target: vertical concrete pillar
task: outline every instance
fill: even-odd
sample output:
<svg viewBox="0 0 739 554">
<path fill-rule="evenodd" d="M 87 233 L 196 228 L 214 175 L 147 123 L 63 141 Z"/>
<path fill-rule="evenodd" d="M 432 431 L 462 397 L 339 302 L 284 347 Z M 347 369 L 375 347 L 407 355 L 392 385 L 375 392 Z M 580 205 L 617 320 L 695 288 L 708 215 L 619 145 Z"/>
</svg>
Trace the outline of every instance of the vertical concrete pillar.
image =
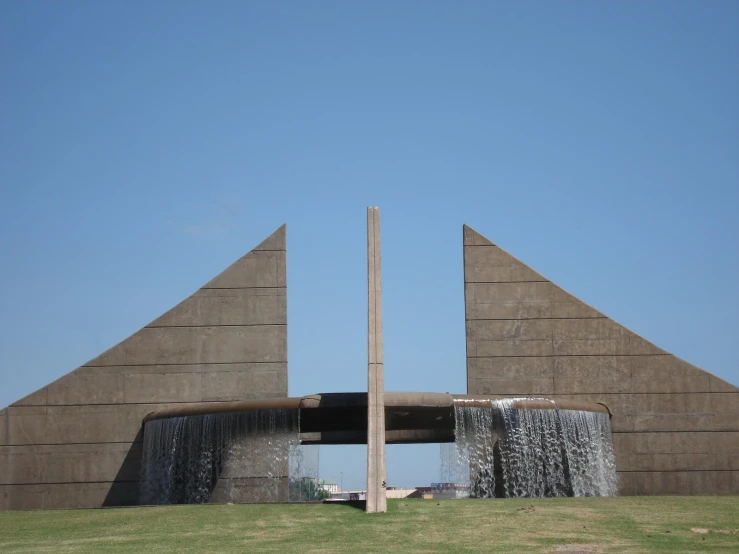
<svg viewBox="0 0 739 554">
<path fill-rule="evenodd" d="M 382 326 L 382 298 L 380 232 L 379 207 L 369 207 L 367 211 L 368 265 L 368 426 L 367 443 L 368 447 L 366 512 L 386 512 L 385 416 L 384 401 L 383 341 Z"/>
</svg>

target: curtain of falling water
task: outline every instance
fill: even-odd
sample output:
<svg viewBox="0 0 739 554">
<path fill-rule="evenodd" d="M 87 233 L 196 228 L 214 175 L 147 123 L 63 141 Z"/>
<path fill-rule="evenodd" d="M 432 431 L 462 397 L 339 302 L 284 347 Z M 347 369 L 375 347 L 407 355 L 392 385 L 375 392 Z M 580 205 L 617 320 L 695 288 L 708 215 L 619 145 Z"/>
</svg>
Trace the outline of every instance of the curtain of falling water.
<svg viewBox="0 0 739 554">
<path fill-rule="evenodd" d="M 141 504 L 172 504 L 218 502 L 272 502 L 303 499 L 291 483 L 297 480 L 318 479 L 318 447 L 301 447 L 299 443 L 299 410 L 272 409 L 255 411 L 184 416 L 150 421 L 145 424 L 140 499 Z"/>
<path fill-rule="evenodd" d="M 553 401 L 553 409 L 545 410 L 516 409 L 512 406 L 517 399 L 492 401 L 489 407 L 466 406 L 464 400 L 455 400 L 455 434 L 458 466 L 469 475 L 470 496 L 478 497 L 612 496 L 617 494 L 617 481 L 611 435 L 609 416 L 603 413 L 557 409 Z M 455 473 L 443 462 L 441 469 L 451 476 Z M 442 448 L 442 461 L 449 454 Z M 464 478 L 456 482 L 466 482 Z"/>
<path fill-rule="evenodd" d="M 308 502 L 322 499 L 318 485 L 319 469 L 319 445 L 302 445 L 296 444 L 291 447 L 289 462 L 290 485 L 289 496 L 289 502 Z"/>
<path fill-rule="evenodd" d="M 459 457 L 457 447 L 457 443 L 440 443 L 440 483 L 451 483 L 464 486 L 469 484 L 469 468 L 462 466 L 459 462 Z"/>
<path fill-rule="evenodd" d="M 581 411 L 571 411 L 567 417 L 562 418 L 562 427 L 569 464 L 569 470 L 574 496 L 616 496 L 618 487 L 609 415 L 601 413 Z"/>
</svg>

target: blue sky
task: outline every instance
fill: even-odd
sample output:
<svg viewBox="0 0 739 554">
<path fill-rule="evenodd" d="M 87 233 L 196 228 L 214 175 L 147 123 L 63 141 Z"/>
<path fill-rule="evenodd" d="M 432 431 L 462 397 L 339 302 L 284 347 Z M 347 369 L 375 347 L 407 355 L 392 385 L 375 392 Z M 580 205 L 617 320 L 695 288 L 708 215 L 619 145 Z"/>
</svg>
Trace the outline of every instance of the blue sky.
<svg viewBox="0 0 739 554">
<path fill-rule="evenodd" d="M 382 209 L 386 382 L 387 390 L 465 391 L 461 225 L 467 223 L 575 295 L 669 351 L 739 385 L 739 73 L 739 5 L 735 2 L 271 2 L 4 2 L 0 4 L 0 406 L 4 406 L 82 364 L 166 311 L 287 221 L 290 394 L 366 389 L 366 309 L 365 206 L 378 204 Z M 438 478 L 438 446 L 389 448 L 389 484 L 419 485 Z M 322 476 L 356 487 L 363 486 L 364 447 L 321 449 Z"/>
</svg>

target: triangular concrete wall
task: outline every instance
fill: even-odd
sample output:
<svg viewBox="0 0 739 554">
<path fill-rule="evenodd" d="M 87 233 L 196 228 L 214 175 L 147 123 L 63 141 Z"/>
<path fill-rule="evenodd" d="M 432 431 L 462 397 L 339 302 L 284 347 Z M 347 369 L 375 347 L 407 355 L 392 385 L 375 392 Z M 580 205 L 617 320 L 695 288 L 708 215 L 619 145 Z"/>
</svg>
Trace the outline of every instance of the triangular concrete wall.
<svg viewBox="0 0 739 554">
<path fill-rule="evenodd" d="M 673 356 L 574 297 L 466 225 L 463 230 L 468 393 L 583 399 L 606 403 L 613 413 L 612 426 L 622 494 L 739 494 L 739 389 L 707 372 Z"/>
<path fill-rule="evenodd" d="M 75 508 L 138 503 L 138 483 L 141 452 L 141 420 L 147 413 L 176 404 L 287 396 L 286 228 L 284 224 L 263 242 L 173 309 L 88 363 L 0 411 L 0 509 L 49 508 Z"/>
</svg>

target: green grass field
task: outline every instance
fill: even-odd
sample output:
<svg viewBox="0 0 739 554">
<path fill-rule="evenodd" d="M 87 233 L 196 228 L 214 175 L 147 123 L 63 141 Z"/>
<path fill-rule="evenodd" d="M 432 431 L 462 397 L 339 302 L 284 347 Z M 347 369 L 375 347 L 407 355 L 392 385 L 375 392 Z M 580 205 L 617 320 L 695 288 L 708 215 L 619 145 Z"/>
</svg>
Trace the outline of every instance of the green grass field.
<svg viewBox="0 0 739 554">
<path fill-rule="evenodd" d="M 514 500 L 390 500 L 387 514 L 369 514 L 345 504 L 185 506 L 58 511 L 0 512 L 0 552 L 248 552 L 404 552 L 538 552 L 575 553 L 612 552 L 739 552 L 739 497 L 627 497 L 605 498 Z"/>
</svg>

